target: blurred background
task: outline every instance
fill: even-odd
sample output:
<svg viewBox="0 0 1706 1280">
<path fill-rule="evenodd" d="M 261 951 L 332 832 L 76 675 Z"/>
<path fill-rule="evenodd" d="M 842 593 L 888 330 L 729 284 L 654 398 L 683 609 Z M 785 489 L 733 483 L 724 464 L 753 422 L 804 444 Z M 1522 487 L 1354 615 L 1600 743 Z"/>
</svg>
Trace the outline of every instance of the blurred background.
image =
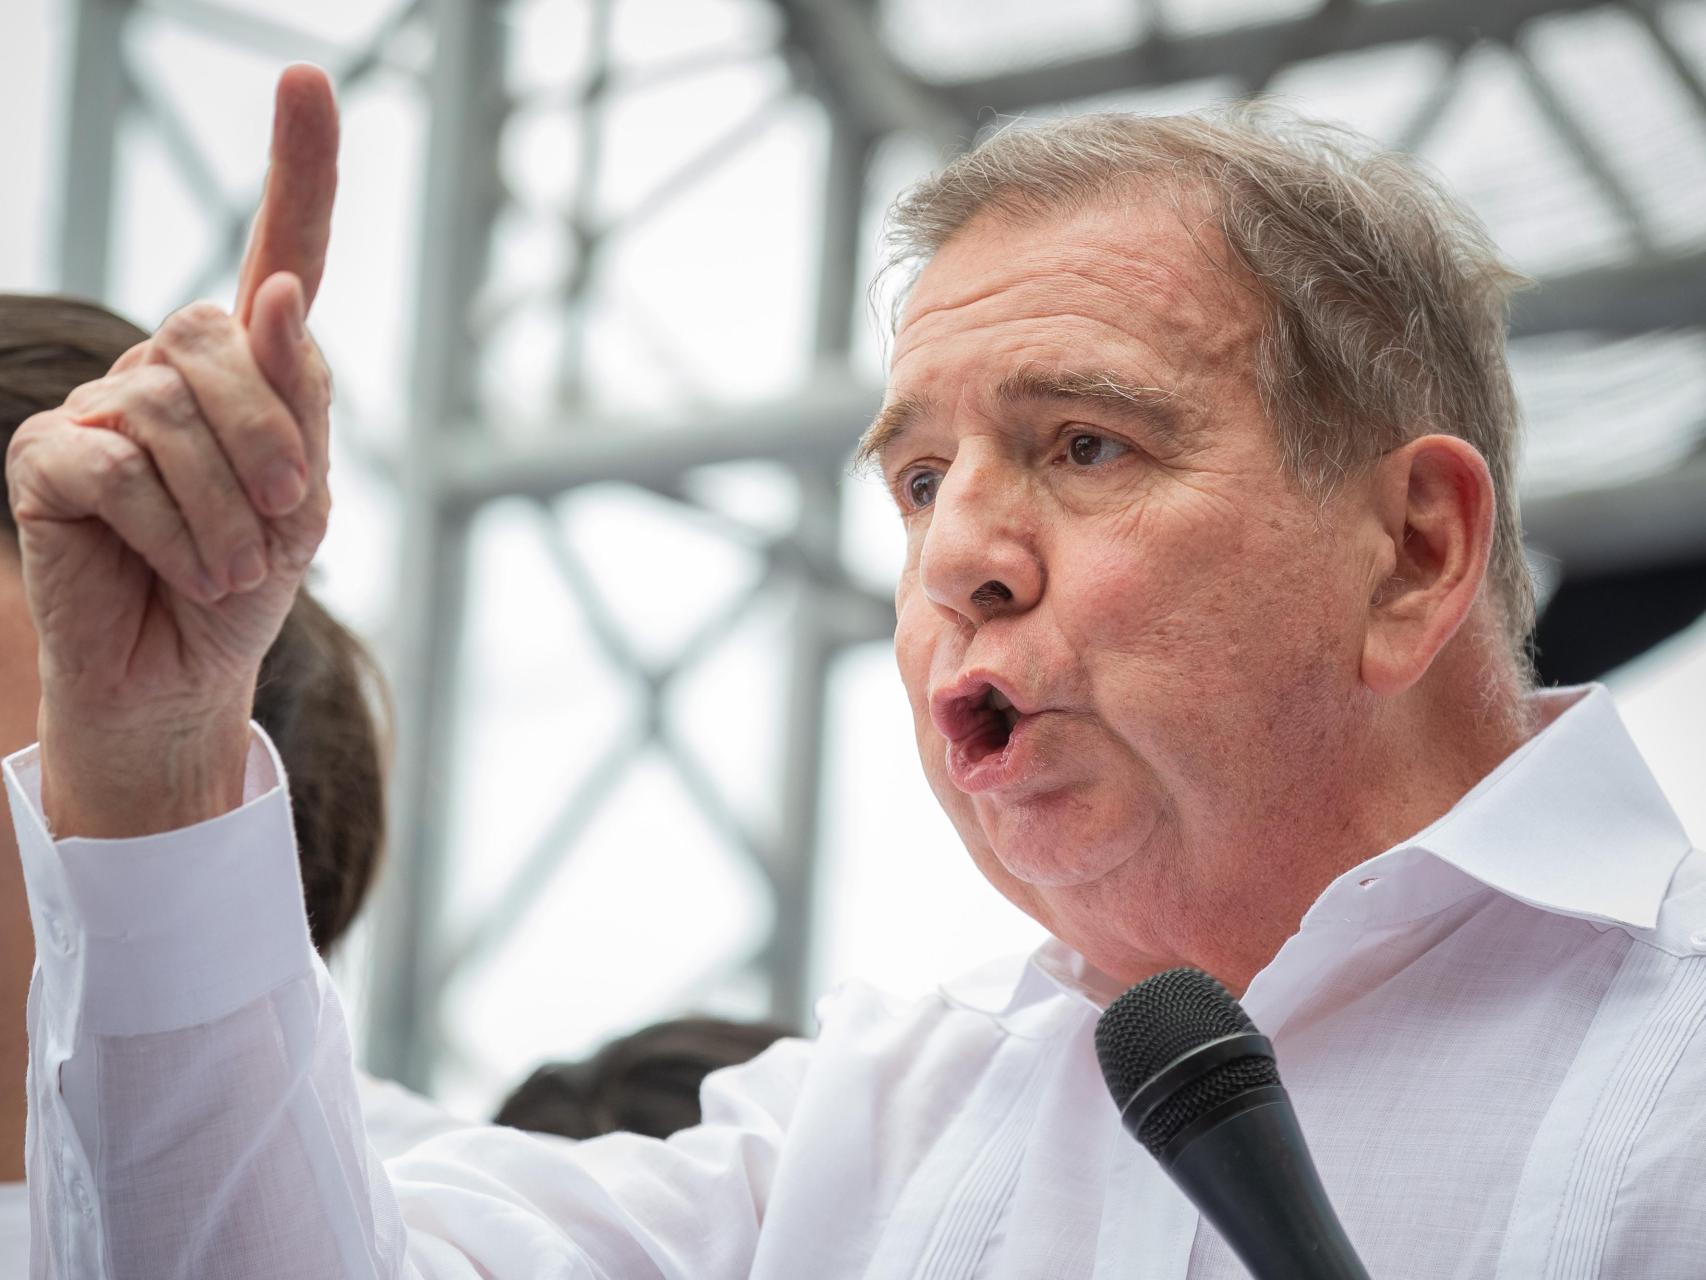
<svg viewBox="0 0 1706 1280">
<path fill-rule="evenodd" d="M 320 595 L 374 645 L 394 686 L 398 723 L 392 849 L 379 904 L 338 966 L 367 1064 L 478 1116 L 540 1059 L 576 1056 L 613 1035 L 687 1008 L 809 1024 L 813 996 L 851 974 L 907 994 L 1040 936 L 976 874 L 923 783 L 888 642 L 901 531 L 878 483 L 848 475 L 848 453 L 880 398 L 883 337 L 867 297 L 884 206 L 900 189 L 1001 122 L 1091 107 L 1173 111 L 1260 91 L 1423 154 L 1478 209 L 1511 259 L 1540 282 L 1518 304 L 1512 355 L 1530 427 L 1522 497 L 1545 602 L 1540 665 L 1558 683 L 1604 677 L 1697 843 L 1706 842 L 1706 252 L 1706 0 L 517 0 L 3 0 L 0 20 L 0 290 L 63 290 L 102 300 L 146 326 L 195 296 L 226 302 L 265 163 L 273 77 L 288 60 L 319 62 L 341 84 L 345 144 L 332 254 L 315 326 L 336 374 L 333 524 L 316 573 Z"/>
</svg>

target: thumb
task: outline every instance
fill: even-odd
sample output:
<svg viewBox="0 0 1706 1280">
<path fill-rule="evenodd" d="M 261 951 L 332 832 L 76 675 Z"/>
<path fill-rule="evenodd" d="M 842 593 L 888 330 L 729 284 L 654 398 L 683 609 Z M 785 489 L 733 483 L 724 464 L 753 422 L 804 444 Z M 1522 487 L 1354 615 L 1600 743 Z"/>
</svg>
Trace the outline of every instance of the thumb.
<svg viewBox="0 0 1706 1280">
<path fill-rule="evenodd" d="M 330 390 L 322 357 L 305 327 L 306 301 L 301 282 L 291 272 L 277 272 L 262 283 L 256 293 L 248 328 L 251 350 L 259 368 L 304 431 L 304 444 L 311 475 L 322 472 L 326 455 L 325 421 Z"/>
</svg>

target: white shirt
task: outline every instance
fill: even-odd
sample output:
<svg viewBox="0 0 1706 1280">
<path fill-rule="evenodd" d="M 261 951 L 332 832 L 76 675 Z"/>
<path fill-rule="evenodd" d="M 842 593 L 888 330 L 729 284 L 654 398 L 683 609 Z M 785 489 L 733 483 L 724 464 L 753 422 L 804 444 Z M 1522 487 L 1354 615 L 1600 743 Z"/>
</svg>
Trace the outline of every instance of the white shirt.
<svg viewBox="0 0 1706 1280">
<path fill-rule="evenodd" d="M 428 1138 L 460 1128 L 469 1127 L 473 1122 L 454 1116 L 435 1103 L 391 1081 L 381 1080 L 358 1070 L 355 1079 L 367 1142 L 383 1158 L 402 1153 Z M 12 1280 L 29 1275 L 29 1201 L 26 1183 L 0 1182 L 0 1280 Z"/>
<path fill-rule="evenodd" d="M 378 1078 L 357 1069 L 356 1075 L 357 1095 L 367 1143 L 383 1160 L 398 1155 L 433 1137 L 462 1128 L 481 1127 L 479 1122 L 469 1120 L 446 1110 L 437 1103 L 395 1082 Z"/>
<path fill-rule="evenodd" d="M 29 1205 L 25 1183 L 2 1182 L 0 1186 L 0 1275 L 9 1278 L 27 1276 L 29 1263 Z"/>
<path fill-rule="evenodd" d="M 705 1123 L 664 1143 L 622 1134 L 569 1146 L 484 1127 L 447 1132 L 384 1164 L 364 1149 L 342 1013 L 308 942 L 278 761 L 259 734 L 243 808 L 185 831 L 129 841 L 49 840 L 39 815 L 34 755 L 15 755 L 6 766 L 41 955 L 31 1002 L 33 1197 L 52 1238 L 38 1242 L 36 1277 L 681 1277 L 915 1277 L 936 1280 L 1241 1277 L 1231 1254 L 1120 1126 L 1094 1060 L 1092 1028 L 1112 985 L 1058 943 L 909 1003 L 851 984 L 824 1001 L 815 1042 L 789 1040 L 705 1083 Z M 1334 881 L 1242 1001 L 1271 1038 L 1327 1189 L 1373 1277 L 1677 1278 L 1706 1275 L 1706 856 L 1693 850 L 1602 691 L 1545 695 L 1556 719 L 1431 827 Z"/>
</svg>

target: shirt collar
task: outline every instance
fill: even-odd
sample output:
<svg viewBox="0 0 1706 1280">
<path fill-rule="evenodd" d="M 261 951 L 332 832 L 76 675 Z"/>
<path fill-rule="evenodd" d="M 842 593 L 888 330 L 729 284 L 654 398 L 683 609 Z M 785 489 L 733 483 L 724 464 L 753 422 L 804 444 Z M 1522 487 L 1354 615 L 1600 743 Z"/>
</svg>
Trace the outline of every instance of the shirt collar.
<svg viewBox="0 0 1706 1280">
<path fill-rule="evenodd" d="M 1419 851 L 1502 894 L 1548 912 L 1640 929 L 1653 929 L 1676 869 L 1691 847 L 1689 837 L 1646 765 L 1603 685 L 1544 691 L 1533 695 L 1546 726 L 1509 756 L 1436 822 L 1410 839 L 1342 876 L 1318 900 L 1318 909 L 1372 878 L 1414 866 Z"/>
<path fill-rule="evenodd" d="M 1624 726 L 1608 691 L 1600 684 L 1533 693 L 1544 725 L 1426 830 L 1339 876 L 1306 913 L 1300 929 L 1336 924 L 1373 925 L 1430 914 L 1485 887 L 1544 911 L 1646 930 L 1654 928 L 1675 871 L 1692 844 Z M 940 989 L 949 1002 L 990 1015 L 1005 1024 L 1021 1022 L 1025 1007 L 1061 992 L 1100 1011 L 1123 989 L 1059 939 L 1049 938 L 1022 965 L 997 962 Z M 1383 879 L 1389 882 L 1379 896 L 1362 893 L 1364 886 Z"/>
<path fill-rule="evenodd" d="M 1049 937 L 1030 956 L 1012 955 L 992 960 L 938 987 L 938 994 L 947 1004 L 989 1017 L 1010 1033 L 1029 1037 L 1048 1033 L 1063 992 L 1072 997 L 1072 1007 L 1088 1003 L 1100 1010 L 1121 990 L 1113 979 L 1100 975 L 1084 959 L 1059 939 Z"/>
</svg>

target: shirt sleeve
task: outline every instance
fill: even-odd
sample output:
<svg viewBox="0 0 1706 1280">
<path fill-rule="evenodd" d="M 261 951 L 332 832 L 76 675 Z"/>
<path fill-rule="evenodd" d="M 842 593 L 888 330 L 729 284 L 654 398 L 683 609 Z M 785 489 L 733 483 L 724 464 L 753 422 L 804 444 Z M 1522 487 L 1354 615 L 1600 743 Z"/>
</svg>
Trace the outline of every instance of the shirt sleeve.
<svg viewBox="0 0 1706 1280">
<path fill-rule="evenodd" d="M 26 1142 L 35 1280 L 188 1276 L 220 1280 L 342 1276 L 445 1280 L 479 1277 L 713 1277 L 747 1275 L 786 1119 L 805 1068 L 807 1045 L 791 1041 L 706 1089 L 707 1123 L 666 1143 L 624 1136 L 573 1145 L 484 1126 L 439 1136 L 393 1162 L 389 1170 L 366 1143 L 349 1040 L 337 995 L 309 939 L 283 767 L 259 726 L 253 728 L 243 805 L 230 813 L 179 831 L 127 840 L 53 839 L 42 814 L 36 749 L 8 758 L 4 768 L 38 948 L 30 999 L 29 1127 Z"/>
</svg>

